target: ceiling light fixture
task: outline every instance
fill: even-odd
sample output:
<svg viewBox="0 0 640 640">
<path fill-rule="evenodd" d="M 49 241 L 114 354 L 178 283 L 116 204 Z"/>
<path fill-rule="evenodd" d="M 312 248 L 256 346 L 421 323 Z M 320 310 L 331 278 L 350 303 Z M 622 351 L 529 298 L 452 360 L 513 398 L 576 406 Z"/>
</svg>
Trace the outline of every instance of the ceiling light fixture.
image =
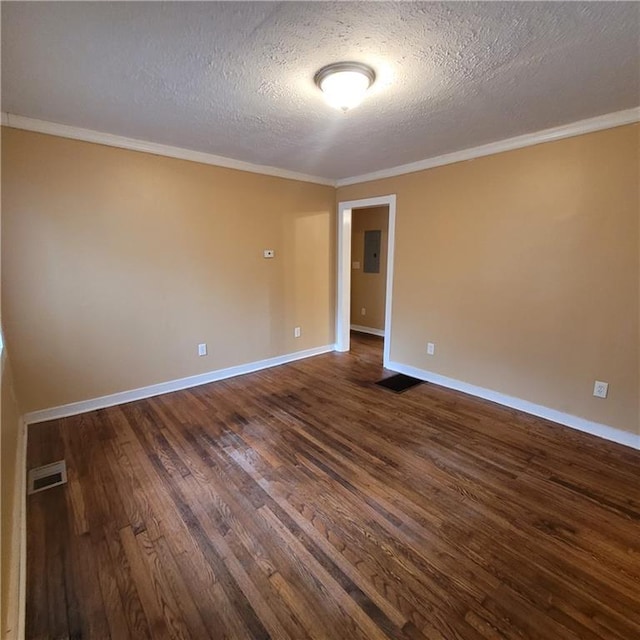
<svg viewBox="0 0 640 640">
<path fill-rule="evenodd" d="M 315 74 L 314 81 L 323 93 L 328 104 L 345 112 L 359 104 L 363 99 L 366 92 L 375 80 L 375 73 L 373 69 L 365 64 L 354 62 L 340 62 L 328 65 L 322 68 Z"/>
</svg>

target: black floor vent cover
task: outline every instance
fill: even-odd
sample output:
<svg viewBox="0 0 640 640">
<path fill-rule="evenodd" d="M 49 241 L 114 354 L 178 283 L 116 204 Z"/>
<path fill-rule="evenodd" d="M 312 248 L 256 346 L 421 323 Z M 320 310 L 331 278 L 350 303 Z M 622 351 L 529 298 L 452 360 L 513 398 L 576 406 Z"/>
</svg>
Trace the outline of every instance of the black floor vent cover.
<svg viewBox="0 0 640 640">
<path fill-rule="evenodd" d="M 410 388 L 420 384 L 424 381 L 402 374 L 397 374 L 378 381 L 376 384 L 391 390 L 397 393 L 403 392 Z"/>
</svg>

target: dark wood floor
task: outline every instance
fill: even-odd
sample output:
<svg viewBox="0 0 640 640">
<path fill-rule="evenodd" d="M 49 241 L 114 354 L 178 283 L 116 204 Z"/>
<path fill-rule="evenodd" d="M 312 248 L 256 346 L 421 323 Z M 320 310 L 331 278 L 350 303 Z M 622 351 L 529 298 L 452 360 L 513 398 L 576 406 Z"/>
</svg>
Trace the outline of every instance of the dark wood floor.
<svg viewBox="0 0 640 640">
<path fill-rule="evenodd" d="M 66 458 L 69 484 L 28 497 L 28 580 L 27 633 L 28 638 L 268 638 L 373 639 L 377 638 L 595 640 L 640 638 L 640 453 L 472 397 L 425 384 L 398 395 L 372 384 L 382 375 L 380 339 L 360 336 L 349 354 L 333 353 L 221 382 L 29 428 L 29 467 Z"/>
</svg>

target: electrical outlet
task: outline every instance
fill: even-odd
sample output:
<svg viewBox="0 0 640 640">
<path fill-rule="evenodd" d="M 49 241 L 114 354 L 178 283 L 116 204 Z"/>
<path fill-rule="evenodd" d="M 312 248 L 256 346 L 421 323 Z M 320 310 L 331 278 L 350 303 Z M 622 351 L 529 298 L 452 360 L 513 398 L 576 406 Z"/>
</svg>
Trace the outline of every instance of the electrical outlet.
<svg viewBox="0 0 640 640">
<path fill-rule="evenodd" d="M 364 316 L 366 315 L 366 308 L 362 307 L 364 308 L 361 308 L 361 315 Z"/>
<path fill-rule="evenodd" d="M 360 263 L 359 261 L 356 261 L 352 262 L 352 269 L 355 270 L 359 270 L 360 268 Z"/>
<path fill-rule="evenodd" d="M 202 343 L 198 345 L 198 355 L 201 356 L 206 356 L 207 354 L 207 345 L 206 343 Z"/>
<path fill-rule="evenodd" d="M 608 383 L 596 380 L 594 385 L 593 396 L 601 398 L 606 398 L 608 394 Z"/>
<path fill-rule="evenodd" d="M 435 344 L 431 342 L 430 341 L 427 345 L 427 354 L 430 355 L 434 355 L 435 351 Z"/>
<path fill-rule="evenodd" d="M 301 328 L 299 327 L 295 327 L 294 330 L 294 337 L 297 338 L 301 337 Z"/>
</svg>

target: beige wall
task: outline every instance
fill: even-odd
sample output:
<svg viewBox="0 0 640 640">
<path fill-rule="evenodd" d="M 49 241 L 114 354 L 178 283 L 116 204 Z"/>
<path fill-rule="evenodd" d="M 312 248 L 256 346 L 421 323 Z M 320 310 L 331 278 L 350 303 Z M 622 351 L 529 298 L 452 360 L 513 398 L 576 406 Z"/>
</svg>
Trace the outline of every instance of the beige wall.
<svg viewBox="0 0 640 640">
<path fill-rule="evenodd" d="M 358 269 L 351 268 L 351 324 L 380 330 L 384 330 L 385 320 L 386 282 L 388 230 L 388 206 L 365 209 L 354 209 L 352 213 L 352 262 L 360 263 Z M 381 238 L 380 273 L 364 273 L 364 234 L 365 230 L 381 230 Z M 366 312 L 364 317 L 360 311 L 364 308 Z"/>
<path fill-rule="evenodd" d="M 10 364 L 2 355 L 2 365 L 0 406 L 1 510 L 1 582 L 0 595 L 2 604 L 0 614 L 2 637 L 16 637 L 17 630 L 9 627 L 16 622 L 17 611 L 13 610 L 9 611 L 9 605 L 14 609 L 17 605 L 17 598 L 20 556 L 19 558 L 20 521 L 15 511 L 20 509 L 17 485 L 17 465 L 19 458 L 18 446 L 19 418 L 18 406 L 14 395 Z"/>
<path fill-rule="evenodd" d="M 333 343 L 335 274 L 335 193 L 334 188 L 243 172 L 12 129 L 4 128 L 2 151 L 2 197 L 3 219 L 2 257 L 4 322 L 17 388 L 25 411 L 47 408 Z M 197 343 L 207 342 L 210 355 L 198 358 Z M 275 249 L 276 259 L 264 260 L 261 251 Z M 302 326 L 302 338 L 293 339 L 293 326 Z"/>
<path fill-rule="evenodd" d="M 0 539 L 0 633 L 3 638 L 17 638 L 19 631 L 18 614 L 18 602 L 21 555 L 20 545 L 21 537 L 21 479 L 23 470 L 17 466 L 22 463 L 21 449 L 24 443 L 24 434 L 17 400 L 15 395 L 11 365 L 7 356 L 7 349 L 3 346 L 0 350 L 0 510 L 1 516 Z M 0 335 L 2 330 L 0 320 Z"/>
<path fill-rule="evenodd" d="M 639 127 L 631 125 L 388 179 L 340 188 L 337 196 L 340 201 L 397 193 L 397 209 L 391 347 L 391 359 L 634 433 L 639 433 Z M 609 397 L 604 401 L 591 396 L 595 379 L 610 382 Z M 426 342 L 436 342 L 435 356 L 426 355 Z"/>
<path fill-rule="evenodd" d="M 17 386 L 27 412 L 331 343 L 334 323 L 335 201 L 397 193 L 396 251 L 391 359 L 629 431 L 639 433 L 639 279 L 638 125 L 631 125 L 420 172 L 338 189 L 247 173 L 9 129 L 3 130 L 3 246 L 5 322 Z M 602 401 L 591 396 L 595 378 L 610 382 L 610 398 Z M 207 341 L 211 355 L 198 359 L 195 345 Z M 261 258 L 263 248 L 276 249 L 275 261 Z M 426 341 L 436 342 L 436 356 L 426 356 Z M 302 339 L 292 338 L 295 325 L 303 326 Z"/>
</svg>

